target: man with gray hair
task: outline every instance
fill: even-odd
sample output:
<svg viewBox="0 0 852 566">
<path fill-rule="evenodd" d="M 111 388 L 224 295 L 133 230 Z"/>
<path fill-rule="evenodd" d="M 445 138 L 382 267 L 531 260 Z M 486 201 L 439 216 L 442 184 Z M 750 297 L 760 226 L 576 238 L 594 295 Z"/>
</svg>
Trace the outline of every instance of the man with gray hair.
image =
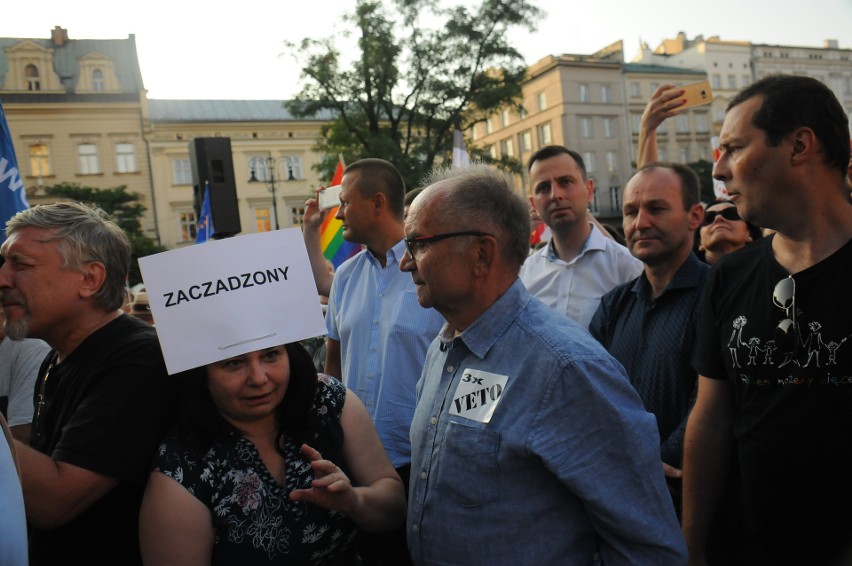
<svg viewBox="0 0 852 566">
<path fill-rule="evenodd" d="M 7 238 L 0 249 L 0 298 L 6 316 L 5 334 L 14 341 L 28 336 L 44 340 L 53 349 L 41 367 L 35 390 L 35 413 L 29 447 L 16 441 L 30 533 L 30 564 L 58 564 L 73 556 L 85 564 L 141 564 L 138 541 L 138 511 L 152 456 L 169 425 L 174 397 L 153 327 L 119 311 L 126 297 L 125 285 L 130 261 L 130 247 L 125 233 L 101 211 L 71 202 L 33 207 L 14 216 L 7 224 Z"/>
<path fill-rule="evenodd" d="M 436 172 L 412 205 L 405 224 L 407 252 L 399 268 L 412 274 L 421 307 L 434 307 L 447 321 L 429 350 L 418 389 L 418 402 L 411 429 L 412 463 L 408 521 L 409 548 L 415 564 L 591 564 L 598 560 L 607 564 L 683 564 L 686 560 L 685 546 L 660 467 L 656 426 L 617 362 L 579 326 L 529 295 L 517 275 L 527 255 L 529 231 L 528 207 L 512 189 L 508 176 L 480 164 L 473 167 Z"/>
</svg>

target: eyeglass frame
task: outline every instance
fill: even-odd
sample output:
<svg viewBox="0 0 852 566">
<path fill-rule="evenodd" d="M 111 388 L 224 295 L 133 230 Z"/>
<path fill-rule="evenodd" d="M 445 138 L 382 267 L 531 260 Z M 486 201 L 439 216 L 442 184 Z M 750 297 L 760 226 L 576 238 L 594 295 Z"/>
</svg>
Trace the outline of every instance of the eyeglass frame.
<svg viewBox="0 0 852 566">
<path fill-rule="evenodd" d="M 772 300 L 774 305 L 785 312 L 786 318 L 781 320 L 775 328 L 775 335 L 788 336 L 792 326 L 793 348 L 787 349 L 787 353 L 793 353 L 794 355 L 798 352 L 799 340 L 799 327 L 796 318 L 796 302 L 795 298 L 796 290 L 796 282 L 791 274 L 777 282 L 773 289 Z M 788 281 L 790 282 L 790 295 L 788 301 L 783 301 L 779 300 L 779 288 Z M 782 304 L 789 302 L 789 307 Z M 779 340 L 776 339 L 776 345 Z"/>
<path fill-rule="evenodd" d="M 734 206 L 730 206 L 722 209 L 705 212 L 704 220 L 702 222 L 702 227 L 711 225 L 717 216 L 722 216 L 725 220 L 733 222 L 734 221 L 744 221 L 738 212 L 737 208 Z M 735 218 L 729 218 L 729 215 L 735 215 Z"/>
<path fill-rule="evenodd" d="M 480 231 L 460 231 L 438 234 L 421 236 L 409 237 L 404 238 L 407 252 L 410 257 L 414 260 L 415 256 L 416 246 L 423 244 L 427 244 L 454 237 L 465 236 L 471 236 L 479 238 L 489 236 L 494 237 L 492 234 Z"/>
</svg>

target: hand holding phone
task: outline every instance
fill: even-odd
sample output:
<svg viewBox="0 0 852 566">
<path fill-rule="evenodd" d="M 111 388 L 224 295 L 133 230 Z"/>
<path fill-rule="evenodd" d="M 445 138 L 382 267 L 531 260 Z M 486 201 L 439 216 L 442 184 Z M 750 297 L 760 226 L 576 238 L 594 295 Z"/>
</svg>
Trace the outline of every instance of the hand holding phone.
<svg viewBox="0 0 852 566">
<path fill-rule="evenodd" d="M 681 97 L 687 101 L 681 106 L 677 107 L 679 111 L 693 107 L 712 103 L 713 95 L 710 85 L 708 81 L 699 81 L 701 82 L 692 83 L 680 86 L 669 90 L 685 90 Z"/>
<path fill-rule="evenodd" d="M 339 195 L 342 188 L 340 184 L 334 186 L 325 188 L 318 191 L 318 204 L 320 210 L 326 210 L 340 205 Z"/>
</svg>

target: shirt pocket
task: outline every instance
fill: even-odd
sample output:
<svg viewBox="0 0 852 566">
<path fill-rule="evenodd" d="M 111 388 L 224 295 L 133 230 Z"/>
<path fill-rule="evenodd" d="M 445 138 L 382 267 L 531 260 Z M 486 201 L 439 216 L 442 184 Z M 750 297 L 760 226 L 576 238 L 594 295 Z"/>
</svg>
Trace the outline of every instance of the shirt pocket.
<svg viewBox="0 0 852 566">
<path fill-rule="evenodd" d="M 498 465 L 498 456 L 500 440 L 500 432 L 471 426 L 463 423 L 451 421 L 446 431 L 436 485 L 439 493 L 463 507 L 478 507 L 497 500 L 500 494 L 500 475 Z"/>
</svg>

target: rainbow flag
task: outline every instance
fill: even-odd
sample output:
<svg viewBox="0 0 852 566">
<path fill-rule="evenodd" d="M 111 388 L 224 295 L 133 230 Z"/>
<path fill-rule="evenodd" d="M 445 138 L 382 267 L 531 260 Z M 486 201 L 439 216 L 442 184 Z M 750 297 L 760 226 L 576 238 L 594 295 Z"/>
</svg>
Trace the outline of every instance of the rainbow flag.
<svg viewBox="0 0 852 566">
<path fill-rule="evenodd" d="M 361 250 L 360 244 L 344 241 L 341 221 L 335 218 L 339 207 L 334 207 L 328 211 L 320 228 L 321 244 L 324 257 L 330 261 L 336 269 L 345 261 L 356 254 Z M 344 168 L 342 157 L 338 163 L 332 179 L 329 186 L 335 186 L 341 184 Z"/>
</svg>

